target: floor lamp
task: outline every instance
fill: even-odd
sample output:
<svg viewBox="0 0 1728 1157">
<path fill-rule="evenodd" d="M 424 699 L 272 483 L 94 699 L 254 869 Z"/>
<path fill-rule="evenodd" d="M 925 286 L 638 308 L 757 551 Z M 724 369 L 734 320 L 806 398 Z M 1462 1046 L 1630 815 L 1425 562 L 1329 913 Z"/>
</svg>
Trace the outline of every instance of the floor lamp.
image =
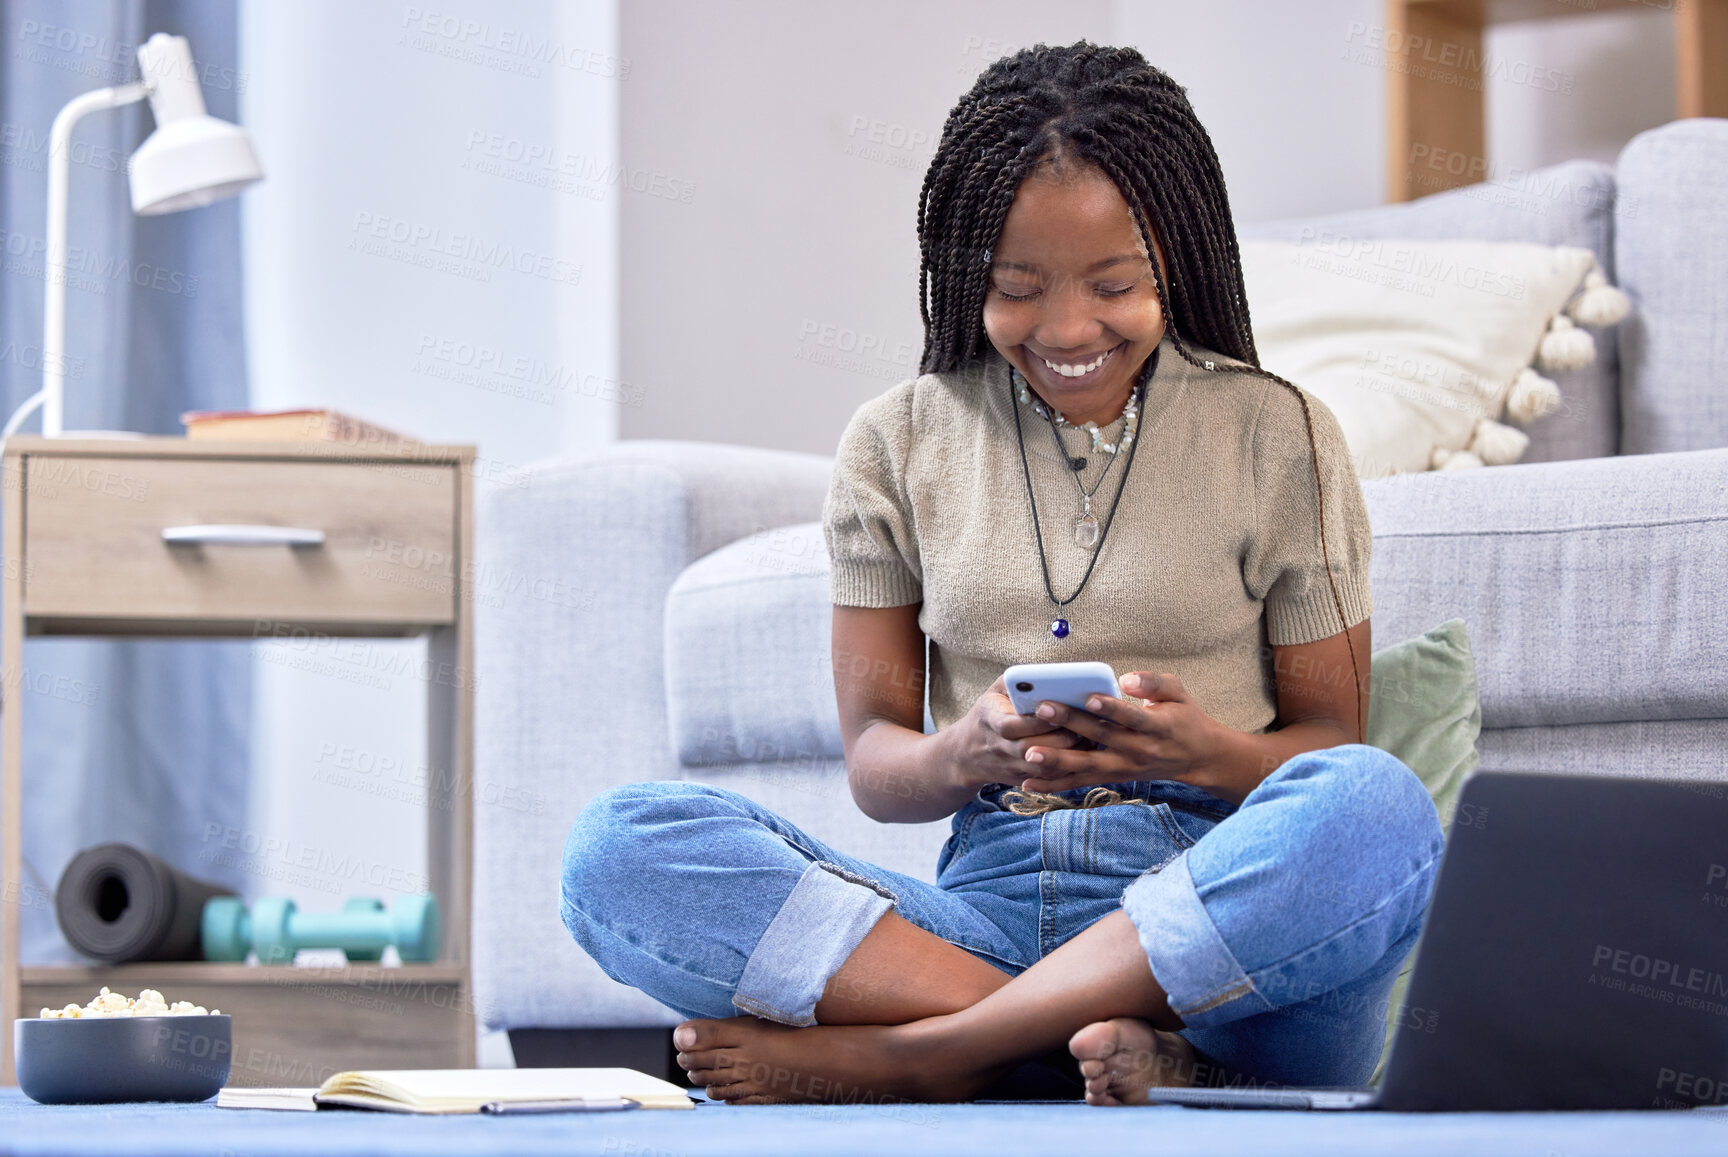
<svg viewBox="0 0 1728 1157">
<path fill-rule="evenodd" d="M 57 115 L 51 128 L 47 206 L 47 229 L 42 388 L 12 414 L 0 436 L 9 436 L 36 407 L 42 408 L 42 434 L 52 437 L 62 436 L 66 297 L 66 264 L 70 140 L 74 124 L 88 113 L 149 100 L 157 126 L 130 157 L 129 172 L 132 209 L 140 215 L 158 215 L 206 205 L 233 194 L 262 179 L 263 173 L 248 135 L 237 126 L 208 115 L 187 39 L 158 32 L 137 50 L 142 82 L 97 90 L 75 97 Z"/>
</svg>

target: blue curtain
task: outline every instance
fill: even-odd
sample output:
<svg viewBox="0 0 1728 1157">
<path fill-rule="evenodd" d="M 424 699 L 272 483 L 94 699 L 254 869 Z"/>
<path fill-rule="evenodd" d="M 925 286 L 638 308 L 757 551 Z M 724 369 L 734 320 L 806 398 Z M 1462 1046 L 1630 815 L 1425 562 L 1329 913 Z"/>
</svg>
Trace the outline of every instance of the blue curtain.
<svg viewBox="0 0 1728 1157">
<path fill-rule="evenodd" d="M 75 960 L 55 925 L 51 894 L 66 863 L 80 848 L 112 840 L 134 843 L 203 878 L 239 887 L 239 868 L 218 863 L 221 840 L 207 833 L 246 825 L 250 760 L 251 660 L 246 642 L 27 640 L 24 672 L 6 672 L 4 709 L 24 713 L 24 880 L 3 882 L 21 905 L 21 955 L 27 964 Z M 176 435 L 185 409 L 244 408 L 247 398 L 241 303 L 239 198 L 168 216 L 141 218 L 131 214 L 125 160 L 154 126 L 146 105 L 88 115 L 74 132 L 70 187 L 66 427 Z M 0 282 L 0 397 L 6 414 L 40 387 L 48 132 L 57 110 L 81 91 L 138 80 L 136 47 L 157 31 L 188 37 L 212 115 L 237 122 L 240 70 L 234 0 L 0 0 L 0 234 L 5 256 Z"/>
</svg>

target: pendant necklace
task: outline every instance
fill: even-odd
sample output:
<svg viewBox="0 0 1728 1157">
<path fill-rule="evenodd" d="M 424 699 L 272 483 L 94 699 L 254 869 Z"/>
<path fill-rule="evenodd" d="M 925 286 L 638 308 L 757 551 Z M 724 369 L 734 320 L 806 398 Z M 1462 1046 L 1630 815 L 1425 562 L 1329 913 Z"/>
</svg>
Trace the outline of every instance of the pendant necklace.
<svg viewBox="0 0 1728 1157">
<path fill-rule="evenodd" d="M 1074 474 L 1085 502 L 1084 513 L 1075 528 L 1076 541 L 1083 546 L 1095 546 L 1086 570 L 1074 592 L 1064 599 L 1058 599 L 1052 587 L 1025 447 L 1019 408 L 1011 396 L 1010 405 L 1014 411 L 1017 441 L 1020 452 L 1045 590 L 1057 613 L 1049 628 L 1052 636 L 1061 640 L 1069 635 L 1071 625 L 1064 612 L 1083 590 L 1095 566 L 1117 510 L 1138 445 L 1134 435 L 1140 405 L 1152 373 L 1147 373 L 1135 391 L 1123 413 L 1134 415 L 1124 426 L 1124 434 L 1115 446 L 1104 443 L 1095 424 L 1089 423 L 1084 426 L 1093 436 L 1094 449 L 1108 449 L 1112 461 L 1105 471 L 1106 476 L 1122 448 L 1129 452 L 1109 512 L 1100 529 L 1090 509 L 1090 497 L 1104 481 L 1104 474 L 1089 493 L 1079 481 L 1077 472 L 1085 466 L 1085 459 L 1069 458 L 1064 447 L 1063 461 Z M 1022 401 L 1028 401 L 1029 390 L 1018 371 L 1011 368 L 1011 390 L 1018 392 Z M 1086 541 L 1093 532 L 1097 536 L 1092 542 Z"/>
<path fill-rule="evenodd" d="M 1099 490 L 1113 469 L 1122 449 L 1133 443 L 1138 414 L 1135 400 L 1131 398 L 1125 410 L 1124 432 L 1116 445 L 1103 444 L 1109 452 L 1109 459 L 1103 471 L 1089 489 L 1080 481 L 1080 474 L 1088 460 L 1082 456 L 1069 457 L 1056 423 L 1051 421 L 1049 428 L 1060 454 L 1069 465 L 1083 504 L 1082 513 L 1075 523 L 1073 535 L 1076 543 L 1084 549 L 1094 549 L 1100 542 L 1100 524 L 1092 509 L 1092 498 Z"/>
<path fill-rule="evenodd" d="M 1116 444 L 1105 441 L 1097 423 L 1074 424 L 1040 398 L 1033 398 L 1029 385 L 1017 369 L 1010 367 L 1010 373 L 1021 403 L 1026 404 L 1047 421 L 1060 458 L 1069 467 L 1082 500 L 1082 512 L 1075 524 L 1073 534 L 1076 543 L 1084 549 L 1092 549 L 1100 544 L 1100 523 L 1092 511 L 1092 499 L 1112 471 L 1121 450 L 1133 444 L 1137 431 L 1139 418 L 1139 392 L 1131 396 L 1122 414 L 1123 432 Z M 1060 433 L 1060 426 L 1084 430 L 1091 435 L 1093 450 L 1107 452 L 1110 461 L 1089 490 L 1080 480 L 1080 474 L 1089 463 L 1085 455 L 1070 455 Z"/>
</svg>

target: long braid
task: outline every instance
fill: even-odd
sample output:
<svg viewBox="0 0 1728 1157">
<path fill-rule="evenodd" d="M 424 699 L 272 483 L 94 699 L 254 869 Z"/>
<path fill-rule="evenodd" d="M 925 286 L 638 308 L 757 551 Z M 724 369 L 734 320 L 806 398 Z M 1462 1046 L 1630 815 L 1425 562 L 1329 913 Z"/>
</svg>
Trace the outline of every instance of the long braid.
<svg viewBox="0 0 1728 1157">
<path fill-rule="evenodd" d="M 1312 413 L 1306 393 L 1286 380 L 1260 367 L 1254 347 L 1245 294 L 1239 293 L 1227 303 L 1236 307 L 1230 311 L 1234 324 L 1228 331 L 1237 340 L 1231 344 L 1238 352 L 1207 342 L 1208 348 L 1227 353 L 1242 364 L 1244 370 L 1282 385 L 1296 395 L 1303 415 L 1317 497 L 1318 534 L 1330 590 L 1351 659 L 1357 694 L 1358 722 L 1365 734 L 1366 719 L 1361 709 L 1361 685 L 1358 661 L 1330 561 L 1325 529 L 1325 499 L 1313 426 Z M 1203 370 L 1208 367 L 1194 355 L 1175 324 L 1168 327 L 1173 346 L 1190 365 Z M 1113 143 L 1101 141 L 1109 158 L 1101 167 L 1119 187 L 1127 187 L 1124 173 L 1113 171 L 1118 160 Z M 1239 254 L 1233 228 L 1225 228 L 1219 235 L 1228 245 L 1230 265 L 1240 270 Z M 1165 318 L 1173 317 L 1163 281 L 1153 262 L 1153 280 Z M 1144 215 L 1136 208 L 1136 221 L 1148 253 L 1153 253 L 1151 230 Z"/>
<path fill-rule="evenodd" d="M 988 345 L 982 309 L 989 284 L 989 258 L 1020 184 L 1036 165 L 1070 158 L 1088 163 L 1106 173 L 1127 200 L 1148 255 L 1166 254 L 1170 285 L 1156 260 L 1151 261 L 1153 281 L 1172 346 L 1197 371 L 1213 369 L 1193 352 L 1190 341 L 1232 359 L 1235 368 L 1275 382 L 1294 393 L 1301 407 L 1314 475 L 1322 558 L 1355 678 L 1359 727 L 1366 728 L 1359 663 L 1330 559 L 1325 520 L 1325 498 L 1309 399 L 1299 387 L 1261 367 L 1254 341 L 1235 230 L 1218 157 L 1183 88 L 1132 48 L 1112 48 L 1081 41 L 1068 47 L 1034 46 L 991 63 L 951 111 L 923 183 L 917 217 L 920 246 L 920 312 L 926 329 L 921 373 L 974 369 Z"/>
</svg>

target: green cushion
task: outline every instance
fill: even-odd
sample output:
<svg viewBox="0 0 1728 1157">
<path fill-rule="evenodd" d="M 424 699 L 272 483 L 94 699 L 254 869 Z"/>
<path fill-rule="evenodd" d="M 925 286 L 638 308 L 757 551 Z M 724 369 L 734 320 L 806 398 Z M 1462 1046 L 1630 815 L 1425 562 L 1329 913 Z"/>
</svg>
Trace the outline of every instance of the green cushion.
<svg viewBox="0 0 1728 1157">
<path fill-rule="evenodd" d="M 1374 652 L 1371 662 L 1370 703 L 1366 742 L 1396 755 L 1420 777 L 1434 802 L 1444 830 L 1449 832 L 1459 790 L 1479 759 L 1475 744 L 1480 731 L 1481 713 L 1473 654 L 1463 619 L 1452 619 L 1419 636 Z M 1402 1008 L 1414 961 L 1413 952 L 1396 980 L 1389 1002 L 1385 1047 L 1373 1078 L 1378 1084 Z"/>
</svg>

